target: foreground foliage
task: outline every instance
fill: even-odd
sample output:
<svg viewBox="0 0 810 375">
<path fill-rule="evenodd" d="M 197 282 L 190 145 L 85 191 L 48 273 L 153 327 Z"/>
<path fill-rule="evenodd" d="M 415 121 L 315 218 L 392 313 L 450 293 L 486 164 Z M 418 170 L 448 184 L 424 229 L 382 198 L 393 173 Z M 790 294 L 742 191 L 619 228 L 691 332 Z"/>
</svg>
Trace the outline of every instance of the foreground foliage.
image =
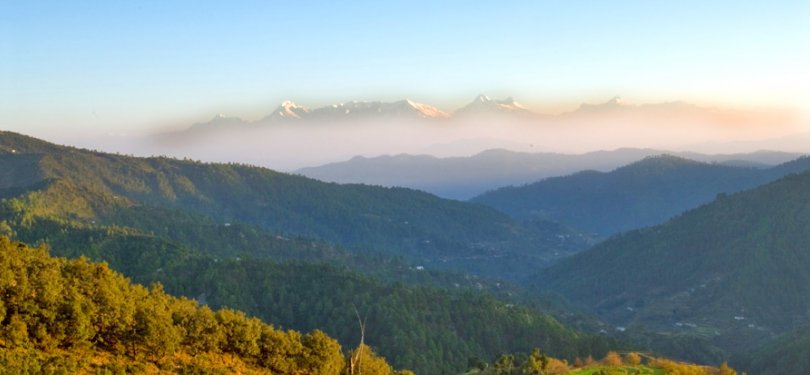
<svg viewBox="0 0 810 375">
<path fill-rule="evenodd" d="M 208 371 L 212 372 L 340 374 L 345 362 L 339 344 L 320 331 L 304 334 L 294 331 L 281 331 L 235 310 L 225 309 L 214 311 L 206 307 L 200 307 L 192 300 L 168 296 L 158 283 L 148 288 L 132 284 L 105 264 L 93 263 L 83 258 L 72 260 L 50 257 L 44 248 L 33 249 L 0 235 L 0 366 L 11 372 L 83 371 L 146 372 L 160 371 L 173 372 Z"/>
</svg>

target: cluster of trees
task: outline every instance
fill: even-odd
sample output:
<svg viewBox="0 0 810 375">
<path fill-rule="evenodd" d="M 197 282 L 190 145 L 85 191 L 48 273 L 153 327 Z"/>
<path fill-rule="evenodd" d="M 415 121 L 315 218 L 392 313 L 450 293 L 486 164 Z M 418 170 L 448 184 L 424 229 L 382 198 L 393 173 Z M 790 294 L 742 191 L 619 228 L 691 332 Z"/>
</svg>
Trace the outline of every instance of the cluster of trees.
<svg viewBox="0 0 810 375">
<path fill-rule="evenodd" d="M 597 361 L 590 356 L 584 359 L 578 358 L 571 364 L 564 360 L 546 356 L 536 347 L 529 356 L 523 353 L 513 354 L 503 354 L 490 364 L 474 358 L 470 360 L 470 369 L 466 374 L 493 375 L 557 375 L 574 374 L 607 375 L 650 374 L 659 373 L 677 375 L 737 375 L 736 371 L 724 363 L 717 367 L 703 366 L 645 355 L 635 352 L 628 352 L 623 355 L 611 350 L 601 360 Z"/>
<path fill-rule="evenodd" d="M 662 369 L 665 374 L 694 375 L 737 375 L 737 371 L 730 367 L 724 362 L 718 368 L 713 367 L 690 364 L 680 362 L 662 358 L 655 358 L 650 361 L 650 366 Z"/>
<path fill-rule="evenodd" d="M 368 323 L 366 339 L 395 365 L 413 369 L 419 373 L 436 371 L 451 372 L 463 369 L 467 359 L 472 356 L 488 357 L 506 350 L 517 351 L 539 345 L 549 348 L 556 355 L 568 358 L 593 353 L 597 355 L 606 352 L 611 343 L 606 339 L 579 333 L 566 328 L 550 316 L 522 307 L 505 303 L 481 294 L 468 292 L 456 293 L 425 287 L 413 287 L 402 284 L 386 284 L 358 274 L 310 264 L 280 264 L 258 260 L 221 260 L 217 262 L 202 259 L 189 262 L 160 279 L 170 291 L 185 295 L 205 295 L 207 302 L 213 305 L 237 306 L 283 326 L 304 330 L 319 328 L 343 342 L 358 342 L 357 331 L 351 328 L 354 317 L 350 306 L 356 305 Z"/>
<path fill-rule="evenodd" d="M 277 373 L 338 374 L 348 369 L 339 343 L 319 330 L 306 334 L 280 330 L 232 309 L 214 311 L 191 300 L 168 296 L 158 283 L 148 288 L 132 284 L 105 264 L 93 263 L 84 258 L 71 260 L 50 257 L 44 248 L 31 248 L 0 235 L 0 365 L 6 369 L 27 372 L 59 369 L 69 371 L 109 368 L 124 370 L 156 368 L 162 370 L 239 370 Z M 383 374 L 393 374 L 391 367 L 369 349 L 365 353 L 369 368 L 384 368 Z"/>
<path fill-rule="evenodd" d="M 569 367 L 566 361 L 547 356 L 538 348 L 534 348 L 529 356 L 523 353 L 513 354 L 503 354 L 496 359 L 492 364 L 484 362 L 476 358 L 470 358 L 468 364 L 470 368 L 466 374 L 495 375 L 562 375 L 568 373 Z"/>
</svg>

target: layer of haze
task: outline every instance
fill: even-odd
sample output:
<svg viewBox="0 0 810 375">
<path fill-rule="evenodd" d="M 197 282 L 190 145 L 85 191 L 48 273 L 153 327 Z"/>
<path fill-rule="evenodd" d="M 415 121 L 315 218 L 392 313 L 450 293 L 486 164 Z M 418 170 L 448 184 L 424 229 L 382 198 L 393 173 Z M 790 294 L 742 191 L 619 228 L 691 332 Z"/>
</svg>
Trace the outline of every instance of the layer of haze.
<svg viewBox="0 0 810 375">
<path fill-rule="evenodd" d="M 289 170 L 343 160 L 359 155 L 370 157 L 385 154 L 429 154 L 437 156 L 468 156 L 487 149 L 501 148 L 525 152 L 579 153 L 628 147 L 707 152 L 711 153 L 746 152 L 765 148 L 805 153 L 810 152 L 810 134 L 795 134 L 799 129 L 791 119 L 770 113 L 728 111 L 720 112 L 711 109 L 665 105 L 655 109 L 631 106 L 558 116 L 517 116 L 506 113 L 487 113 L 443 119 L 372 118 L 352 121 L 327 119 L 306 121 L 295 120 L 239 126 L 226 126 L 206 131 L 185 131 L 149 138 L 140 143 L 132 142 L 120 145 L 119 150 L 139 154 L 157 154 L 213 161 L 241 161 L 282 170 Z M 782 136 L 769 144 L 762 143 L 776 136 Z"/>
<path fill-rule="evenodd" d="M 774 108 L 805 116 L 810 112 L 810 27 L 810 3 L 797 1 L 745 2 L 719 1 L 652 2 L 524 1 L 481 3 L 464 1 L 328 2 L 317 1 L 200 3 L 187 1 L 83 2 L 19 1 L 0 4 L 0 128 L 90 148 L 141 154 L 160 153 L 209 160 L 254 162 L 283 170 L 364 154 L 400 153 L 469 154 L 491 146 L 540 151 L 578 152 L 628 146 L 680 148 L 700 148 L 704 151 L 785 146 L 795 140 L 759 142 L 809 130 L 803 120 L 789 125 L 759 121 L 755 129 L 748 125 L 703 126 L 701 122 L 675 123 L 671 119 L 641 124 L 625 121 L 599 119 L 586 125 L 567 123 L 525 125 L 498 120 L 459 125 L 392 124 L 297 128 L 290 124 L 249 137 L 218 134 L 219 146 L 181 143 L 169 149 L 144 148 L 139 137 L 184 128 L 223 113 L 254 121 L 271 112 L 282 100 L 292 99 L 312 107 L 354 100 L 396 101 L 408 97 L 452 112 L 480 92 L 499 97 L 513 96 L 537 112 L 557 113 L 576 108 L 580 102 L 600 102 L 618 94 L 642 104 L 680 100 L 704 106 Z"/>
</svg>

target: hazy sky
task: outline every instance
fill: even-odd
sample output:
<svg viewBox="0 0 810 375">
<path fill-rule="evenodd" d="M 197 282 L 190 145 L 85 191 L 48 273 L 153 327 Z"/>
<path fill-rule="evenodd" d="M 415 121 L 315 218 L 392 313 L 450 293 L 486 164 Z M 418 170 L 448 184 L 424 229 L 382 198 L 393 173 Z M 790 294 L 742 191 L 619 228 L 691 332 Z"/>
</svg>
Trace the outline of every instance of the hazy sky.
<svg viewBox="0 0 810 375">
<path fill-rule="evenodd" d="M 497 97 L 510 96 L 539 109 L 585 101 L 603 101 L 618 94 L 637 102 L 680 100 L 711 104 L 785 106 L 810 111 L 810 2 L 806 1 L 288 1 L 24 1 L 0 0 L 0 127 L 35 134 L 61 130 L 93 129 L 120 132 L 201 121 L 220 111 L 253 120 L 266 114 L 286 98 L 311 106 L 351 100 L 394 100 L 407 97 L 451 110 L 483 92 Z"/>
</svg>

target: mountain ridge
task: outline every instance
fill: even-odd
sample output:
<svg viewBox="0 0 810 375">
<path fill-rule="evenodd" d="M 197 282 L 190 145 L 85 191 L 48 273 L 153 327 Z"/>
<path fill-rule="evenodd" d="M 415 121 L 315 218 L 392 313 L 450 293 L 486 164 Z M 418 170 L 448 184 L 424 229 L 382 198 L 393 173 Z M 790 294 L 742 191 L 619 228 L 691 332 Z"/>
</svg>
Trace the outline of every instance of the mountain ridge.
<svg viewBox="0 0 810 375">
<path fill-rule="evenodd" d="M 790 173 L 803 171 L 810 168 L 810 158 L 803 157 L 768 168 L 741 167 L 700 162 L 672 155 L 651 156 L 608 172 L 584 171 L 566 176 L 552 177 L 526 185 L 500 188 L 475 197 L 471 201 L 493 207 L 517 219 L 540 218 L 555 220 L 575 228 L 603 236 L 609 236 L 620 232 L 662 223 L 683 212 L 709 202 L 719 194 L 726 194 L 748 189 L 776 180 Z"/>
<path fill-rule="evenodd" d="M 239 117 L 220 114 L 208 121 L 194 124 L 190 129 L 201 131 L 227 127 L 250 126 L 263 126 L 291 122 L 337 122 L 377 118 L 396 118 L 426 121 L 443 120 L 451 120 L 455 118 L 470 118 L 476 116 L 507 116 L 519 119 L 571 118 L 581 115 L 592 115 L 600 112 L 661 110 L 666 109 L 690 111 L 704 111 L 715 114 L 719 109 L 699 106 L 680 101 L 642 104 L 628 104 L 617 96 L 604 103 L 597 104 L 583 103 L 573 110 L 554 114 L 536 112 L 519 103 L 512 96 L 501 99 L 494 99 L 484 94 L 480 94 L 469 103 L 451 111 L 444 111 L 435 106 L 415 101 L 407 98 L 392 102 L 378 101 L 350 101 L 310 108 L 288 99 L 281 102 L 278 107 L 268 114 L 255 121 L 245 120 Z"/>
<path fill-rule="evenodd" d="M 677 153 L 663 150 L 634 148 L 621 148 L 608 151 L 597 151 L 580 154 L 568 154 L 541 152 L 519 152 L 500 149 L 489 149 L 467 157 L 439 157 L 428 155 L 410 154 L 383 155 L 372 157 L 357 156 L 345 161 L 297 169 L 295 173 L 328 182 L 347 183 L 362 183 L 386 186 L 401 186 L 426 191 L 447 198 L 465 200 L 473 198 L 488 191 L 508 186 L 518 186 L 535 182 L 545 178 L 563 176 L 585 170 L 594 170 L 606 172 L 649 156 L 667 153 L 681 156 L 690 159 L 718 163 L 735 161 L 739 164 L 747 162 L 764 167 L 785 162 L 797 158 L 803 154 L 764 151 L 745 154 L 723 154 L 713 155 L 688 152 Z"/>
<path fill-rule="evenodd" d="M 591 241 L 583 236 L 560 238 L 556 235 L 576 233 L 556 223 L 537 221 L 529 224 L 519 223 L 492 208 L 464 202 L 443 199 L 427 193 L 405 188 L 388 188 L 365 185 L 340 185 L 252 166 L 236 164 L 210 164 L 166 158 L 139 158 L 52 146 L 7 133 L 0 133 L 0 144 L 31 142 L 47 152 L 31 160 L 31 155 L 6 154 L 0 160 L 6 170 L 17 174 L 8 178 L 13 181 L 25 177 L 25 185 L 42 184 L 26 196 L 26 202 L 48 215 L 66 216 L 84 220 L 105 220 L 118 211 L 135 207 L 156 207 L 185 210 L 226 222 L 242 222 L 271 230 L 283 236 L 292 235 L 315 238 L 350 248 L 373 249 L 426 262 L 425 266 L 464 269 L 470 272 L 501 273 L 497 268 L 507 266 L 486 261 L 493 258 L 512 259 L 504 262 L 521 269 L 503 275 L 516 277 L 569 252 L 583 249 Z M 21 184 L 11 184 L 7 189 L 25 189 Z M 14 166 L 24 163 L 26 168 Z"/>
</svg>

